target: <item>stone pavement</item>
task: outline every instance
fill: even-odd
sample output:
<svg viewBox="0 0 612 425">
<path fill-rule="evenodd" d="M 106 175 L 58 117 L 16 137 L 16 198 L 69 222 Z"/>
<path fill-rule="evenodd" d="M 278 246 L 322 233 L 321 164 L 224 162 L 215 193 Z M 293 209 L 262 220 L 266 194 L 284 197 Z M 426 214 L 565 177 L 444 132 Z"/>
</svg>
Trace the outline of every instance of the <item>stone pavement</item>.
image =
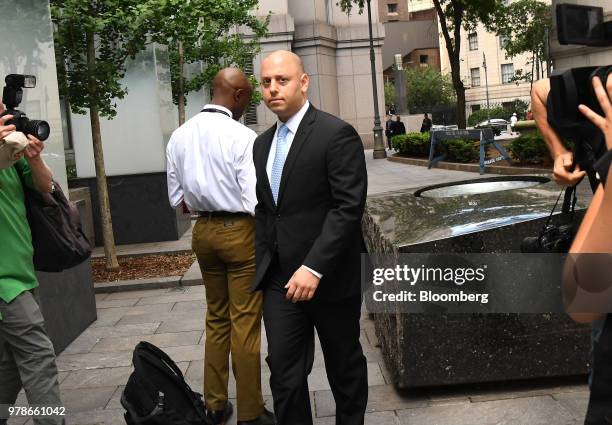
<svg viewBox="0 0 612 425">
<path fill-rule="evenodd" d="M 68 413 L 67 422 L 75 425 L 98 424 L 123 424 L 122 412 L 119 397 L 131 371 L 131 357 L 134 346 L 141 340 L 150 341 L 165 350 L 177 363 L 194 389 L 201 392 L 203 384 L 203 353 L 205 305 L 203 285 L 183 288 L 162 289 L 104 294 L 97 294 L 98 319 L 58 357 L 62 395 Z M 370 390 L 366 425 L 481 425 L 496 424 L 519 425 L 565 425 L 581 423 L 589 393 L 578 379 L 537 382 L 432 389 L 410 393 L 396 391 L 382 360 L 372 323 L 364 313 L 361 322 L 361 339 L 367 360 Z M 314 366 L 309 382 L 316 425 L 334 425 L 334 404 L 325 373 L 320 347 L 317 347 Z M 265 332 L 262 336 L 262 383 L 268 406 L 272 405 L 268 380 L 269 370 L 265 361 L 266 341 Z M 235 397 L 235 381 L 230 377 L 230 397 Z M 16 404 L 22 406 L 27 405 L 23 393 Z M 22 424 L 25 422 L 13 419 L 8 424 Z M 234 415 L 230 424 L 236 424 Z"/>
<path fill-rule="evenodd" d="M 123 411 L 119 402 L 120 395 L 131 371 L 131 357 L 134 346 L 141 340 L 150 341 L 165 350 L 177 363 L 194 389 L 201 392 L 203 384 L 203 354 L 205 303 L 204 286 L 195 286 L 97 294 L 98 319 L 58 357 L 62 395 L 68 414 L 66 423 L 76 425 L 99 424 L 124 424 Z M 364 313 L 361 320 L 361 339 L 367 360 L 370 386 L 366 425 L 565 425 L 582 423 L 588 398 L 588 389 L 584 384 L 585 378 L 546 380 L 439 388 L 408 392 L 396 390 L 384 365 L 372 321 Z M 426 168 L 371 160 L 371 151 L 366 151 L 370 195 L 449 181 L 474 178 L 476 174 Z M 326 377 L 320 347 L 317 347 L 313 371 L 309 380 L 315 425 L 335 425 L 333 400 Z M 168 250 L 187 245 L 185 238 L 182 242 L 142 246 L 123 247 L 121 251 L 140 253 L 149 249 Z M 264 360 L 266 352 L 266 337 L 262 334 L 262 383 L 268 406 L 272 405 L 268 380 L 269 370 Z M 31 420 L 14 418 L 8 424 L 32 424 Z M 230 376 L 230 397 L 235 397 L 235 382 Z M 20 406 L 27 405 L 23 392 L 16 403 Z M 229 424 L 235 424 L 235 414 Z"/>
</svg>

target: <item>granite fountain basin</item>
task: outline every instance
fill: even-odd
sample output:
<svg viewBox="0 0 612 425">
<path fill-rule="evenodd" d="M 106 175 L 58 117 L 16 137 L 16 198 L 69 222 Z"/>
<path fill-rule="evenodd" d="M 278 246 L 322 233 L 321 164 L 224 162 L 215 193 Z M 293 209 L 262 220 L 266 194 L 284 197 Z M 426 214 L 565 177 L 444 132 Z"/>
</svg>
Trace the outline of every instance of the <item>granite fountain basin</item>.
<svg viewBox="0 0 612 425">
<path fill-rule="evenodd" d="M 590 347 L 590 328 L 573 322 L 563 314 L 540 313 L 536 314 L 416 314 L 388 313 L 371 313 L 386 364 L 398 388 L 407 388 L 580 375 L 587 373 Z M 543 226 L 560 194 L 560 187 L 545 176 L 503 176 L 477 179 L 377 195 L 368 197 L 362 227 L 370 259 L 374 264 L 402 254 L 415 253 L 517 253 L 524 237 L 536 235 Z M 589 200 L 582 197 L 576 206 L 580 216 Z M 366 309 L 376 311 L 366 296 Z M 558 223 L 564 218 L 555 213 L 553 223 Z"/>
</svg>

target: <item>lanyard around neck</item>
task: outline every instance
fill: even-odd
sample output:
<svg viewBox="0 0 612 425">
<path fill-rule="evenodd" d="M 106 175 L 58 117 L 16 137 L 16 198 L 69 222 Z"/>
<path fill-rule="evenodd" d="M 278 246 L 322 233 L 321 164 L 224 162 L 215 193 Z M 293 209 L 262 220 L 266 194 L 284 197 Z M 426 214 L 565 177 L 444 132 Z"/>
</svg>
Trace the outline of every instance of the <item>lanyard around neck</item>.
<svg viewBox="0 0 612 425">
<path fill-rule="evenodd" d="M 230 114 L 227 112 L 219 109 L 213 108 L 205 108 L 201 110 L 201 112 L 216 113 L 220 113 L 225 115 L 231 118 Z"/>
</svg>

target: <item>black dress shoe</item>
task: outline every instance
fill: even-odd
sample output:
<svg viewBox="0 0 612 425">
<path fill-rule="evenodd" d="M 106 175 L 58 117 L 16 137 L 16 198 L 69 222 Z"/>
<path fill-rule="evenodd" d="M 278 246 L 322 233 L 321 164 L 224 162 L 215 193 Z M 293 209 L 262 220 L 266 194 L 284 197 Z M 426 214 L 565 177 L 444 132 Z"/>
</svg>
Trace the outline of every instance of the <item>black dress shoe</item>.
<svg viewBox="0 0 612 425">
<path fill-rule="evenodd" d="M 238 421 L 237 424 L 240 425 L 276 425 L 276 421 L 275 417 L 273 413 L 264 408 L 264 412 L 257 418 L 247 421 Z"/>
<path fill-rule="evenodd" d="M 225 409 L 221 410 L 207 410 L 207 416 L 210 421 L 212 425 L 224 425 L 231 416 L 233 412 L 233 407 L 232 402 L 228 401 L 225 407 Z"/>
</svg>

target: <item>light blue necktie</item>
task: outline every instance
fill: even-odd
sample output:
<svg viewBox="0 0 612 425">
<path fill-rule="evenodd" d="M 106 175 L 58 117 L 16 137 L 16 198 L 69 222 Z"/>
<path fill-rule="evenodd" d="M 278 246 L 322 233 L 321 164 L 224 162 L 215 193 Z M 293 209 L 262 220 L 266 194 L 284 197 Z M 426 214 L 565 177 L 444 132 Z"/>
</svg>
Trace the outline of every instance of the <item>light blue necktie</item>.
<svg viewBox="0 0 612 425">
<path fill-rule="evenodd" d="M 285 161 L 287 157 L 289 149 L 289 145 L 286 137 L 289 131 L 288 127 L 286 125 L 282 125 L 277 132 L 276 150 L 272 167 L 271 180 L 271 188 L 275 204 L 277 203 L 278 195 L 282 173 Z"/>
</svg>

